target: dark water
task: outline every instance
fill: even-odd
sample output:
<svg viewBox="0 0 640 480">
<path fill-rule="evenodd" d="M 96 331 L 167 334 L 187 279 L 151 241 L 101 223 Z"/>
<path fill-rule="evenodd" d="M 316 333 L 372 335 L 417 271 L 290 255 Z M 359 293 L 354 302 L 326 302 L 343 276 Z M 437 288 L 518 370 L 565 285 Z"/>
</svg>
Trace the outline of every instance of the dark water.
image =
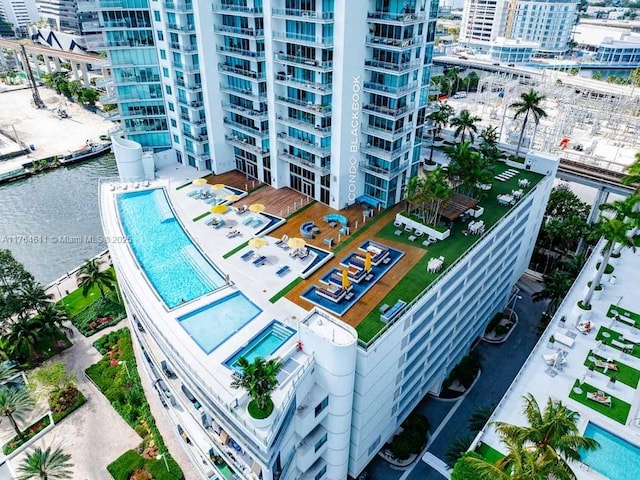
<svg viewBox="0 0 640 480">
<path fill-rule="evenodd" d="M 102 232 L 98 208 L 98 185 L 101 180 L 113 179 L 118 176 L 114 157 L 109 154 L 75 166 L 59 168 L 21 181 L 0 186 L 0 248 L 9 249 L 18 260 L 42 283 L 46 284 L 72 270 L 85 260 L 96 255 L 106 248 L 101 238 Z"/>
</svg>

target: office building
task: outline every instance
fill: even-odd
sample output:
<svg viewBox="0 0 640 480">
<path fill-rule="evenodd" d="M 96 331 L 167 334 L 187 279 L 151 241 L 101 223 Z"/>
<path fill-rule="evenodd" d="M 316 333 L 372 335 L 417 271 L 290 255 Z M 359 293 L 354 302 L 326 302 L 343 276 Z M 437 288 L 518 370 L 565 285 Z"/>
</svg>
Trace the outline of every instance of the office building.
<svg viewBox="0 0 640 480">
<path fill-rule="evenodd" d="M 39 17 L 35 0 L 0 0 L 0 16 L 4 21 L 13 25 L 14 31 L 19 31 L 26 33 L 27 26 L 31 23 L 38 21 Z"/>
</svg>

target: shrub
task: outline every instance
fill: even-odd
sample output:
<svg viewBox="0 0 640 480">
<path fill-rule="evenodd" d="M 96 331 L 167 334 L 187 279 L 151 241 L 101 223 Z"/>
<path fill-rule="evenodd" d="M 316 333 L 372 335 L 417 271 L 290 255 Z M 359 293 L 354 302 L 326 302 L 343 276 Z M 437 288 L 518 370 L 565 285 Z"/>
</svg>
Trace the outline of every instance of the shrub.
<svg viewBox="0 0 640 480">
<path fill-rule="evenodd" d="M 425 435 L 427 434 L 430 428 L 430 423 L 428 419 L 424 415 L 416 413 L 411 413 L 408 417 L 403 424 L 403 428 L 417 431 Z"/>
<path fill-rule="evenodd" d="M 103 329 L 116 324 L 126 315 L 124 308 L 120 303 L 114 301 L 107 297 L 105 298 L 99 298 L 77 314 L 71 318 L 72 322 L 84 336 L 89 336 Z"/>
<path fill-rule="evenodd" d="M 401 433 L 394 436 L 390 445 L 390 449 L 394 457 L 400 460 L 407 460 L 412 453 L 412 446 L 409 440 L 405 434 L 404 436 L 402 431 Z"/>
<path fill-rule="evenodd" d="M 469 457 L 478 458 L 478 459 L 482 458 L 480 455 L 474 452 L 466 452 L 459 458 L 455 464 L 451 473 L 450 480 L 467 480 L 477 478 L 478 474 L 469 462 L 465 461 L 465 458 Z"/>
<path fill-rule="evenodd" d="M 81 391 L 77 391 L 76 401 L 72 404 L 68 405 L 66 409 L 59 411 L 54 411 L 53 414 L 53 418 L 55 423 L 59 422 L 86 402 L 86 399 Z M 54 407 L 51 407 L 52 411 Z"/>
<path fill-rule="evenodd" d="M 497 325 L 495 328 L 495 334 L 498 336 L 503 336 L 507 334 L 510 330 L 510 327 L 505 325 Z"/>
<path fill-rule="evenodd" d="M 20 438 L 16 435 L 3 446 L 3 454 L 8 455 L 14 451 L 36 435 L 50 424 L 51 421 L 48 415 L 46 415 L 30 425 L 22 431 L 23 438 Z"/>
</svg>

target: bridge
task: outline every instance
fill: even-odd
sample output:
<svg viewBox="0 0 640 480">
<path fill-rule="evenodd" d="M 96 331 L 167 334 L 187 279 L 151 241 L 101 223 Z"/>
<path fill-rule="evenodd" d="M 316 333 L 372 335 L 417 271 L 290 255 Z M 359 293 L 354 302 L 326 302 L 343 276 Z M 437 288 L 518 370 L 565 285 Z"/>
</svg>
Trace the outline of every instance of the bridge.
<svg viewBox="0 0 640 480">
<path fill-rule="evenodd" d="M 39 78 L 41 74 L 41 66 L 36 56 L 41 55 L 45 58 L 44 67 L 47 73 L 54 71 L 60 71 L 61 67 L 61 62 L 66 62 L 71 65 L 72 73 L 75 80 L 82 80 L 85 87 L 89 87 L 88 68 L 89 64 L 100 67 L 106 65 L 107 61 L 96 54 L 82 53 L 59 50 L 52 49 L 42 45 L 21 41 L 5 39 L 0 39 L 0 49 L 5 49 L 14 51 L 16 55 L 17 64 L 21 70 L 25 70 L 18 54 L 23 45 L 29 58 L 31 57 L 30 63 L 37 74 Z M 0 66 L 8 68 L 4 55 L 0 55 Z M 53 62 L 55 69 L 52 69 L 51 62 Z"/>
</svg>

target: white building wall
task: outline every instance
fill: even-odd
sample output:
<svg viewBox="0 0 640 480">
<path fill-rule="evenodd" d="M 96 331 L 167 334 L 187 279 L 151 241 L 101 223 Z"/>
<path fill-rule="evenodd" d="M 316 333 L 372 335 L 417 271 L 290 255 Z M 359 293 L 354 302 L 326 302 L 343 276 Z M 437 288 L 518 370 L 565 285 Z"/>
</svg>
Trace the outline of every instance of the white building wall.
<svg viewBox="0 0 640 480">
<path fill-rule="evenodd" d="M 120 181 L 124 182 L 131 181 L 139 181 L 145 178 L 145 172 L 142 159 L 143 152 L 142 147 L 139 143 L 119 136 L 111 136 L 112 147 L 116 160 Z"/>
<path fill-rule="evenodd" d="M 6 21 L 13 24 L 15 28 L 26 28 L 29 23 L 37 22 L 39 18 L 39 14 L 35 0 L 0 0 L 0 12 Z"/>
</svg>

